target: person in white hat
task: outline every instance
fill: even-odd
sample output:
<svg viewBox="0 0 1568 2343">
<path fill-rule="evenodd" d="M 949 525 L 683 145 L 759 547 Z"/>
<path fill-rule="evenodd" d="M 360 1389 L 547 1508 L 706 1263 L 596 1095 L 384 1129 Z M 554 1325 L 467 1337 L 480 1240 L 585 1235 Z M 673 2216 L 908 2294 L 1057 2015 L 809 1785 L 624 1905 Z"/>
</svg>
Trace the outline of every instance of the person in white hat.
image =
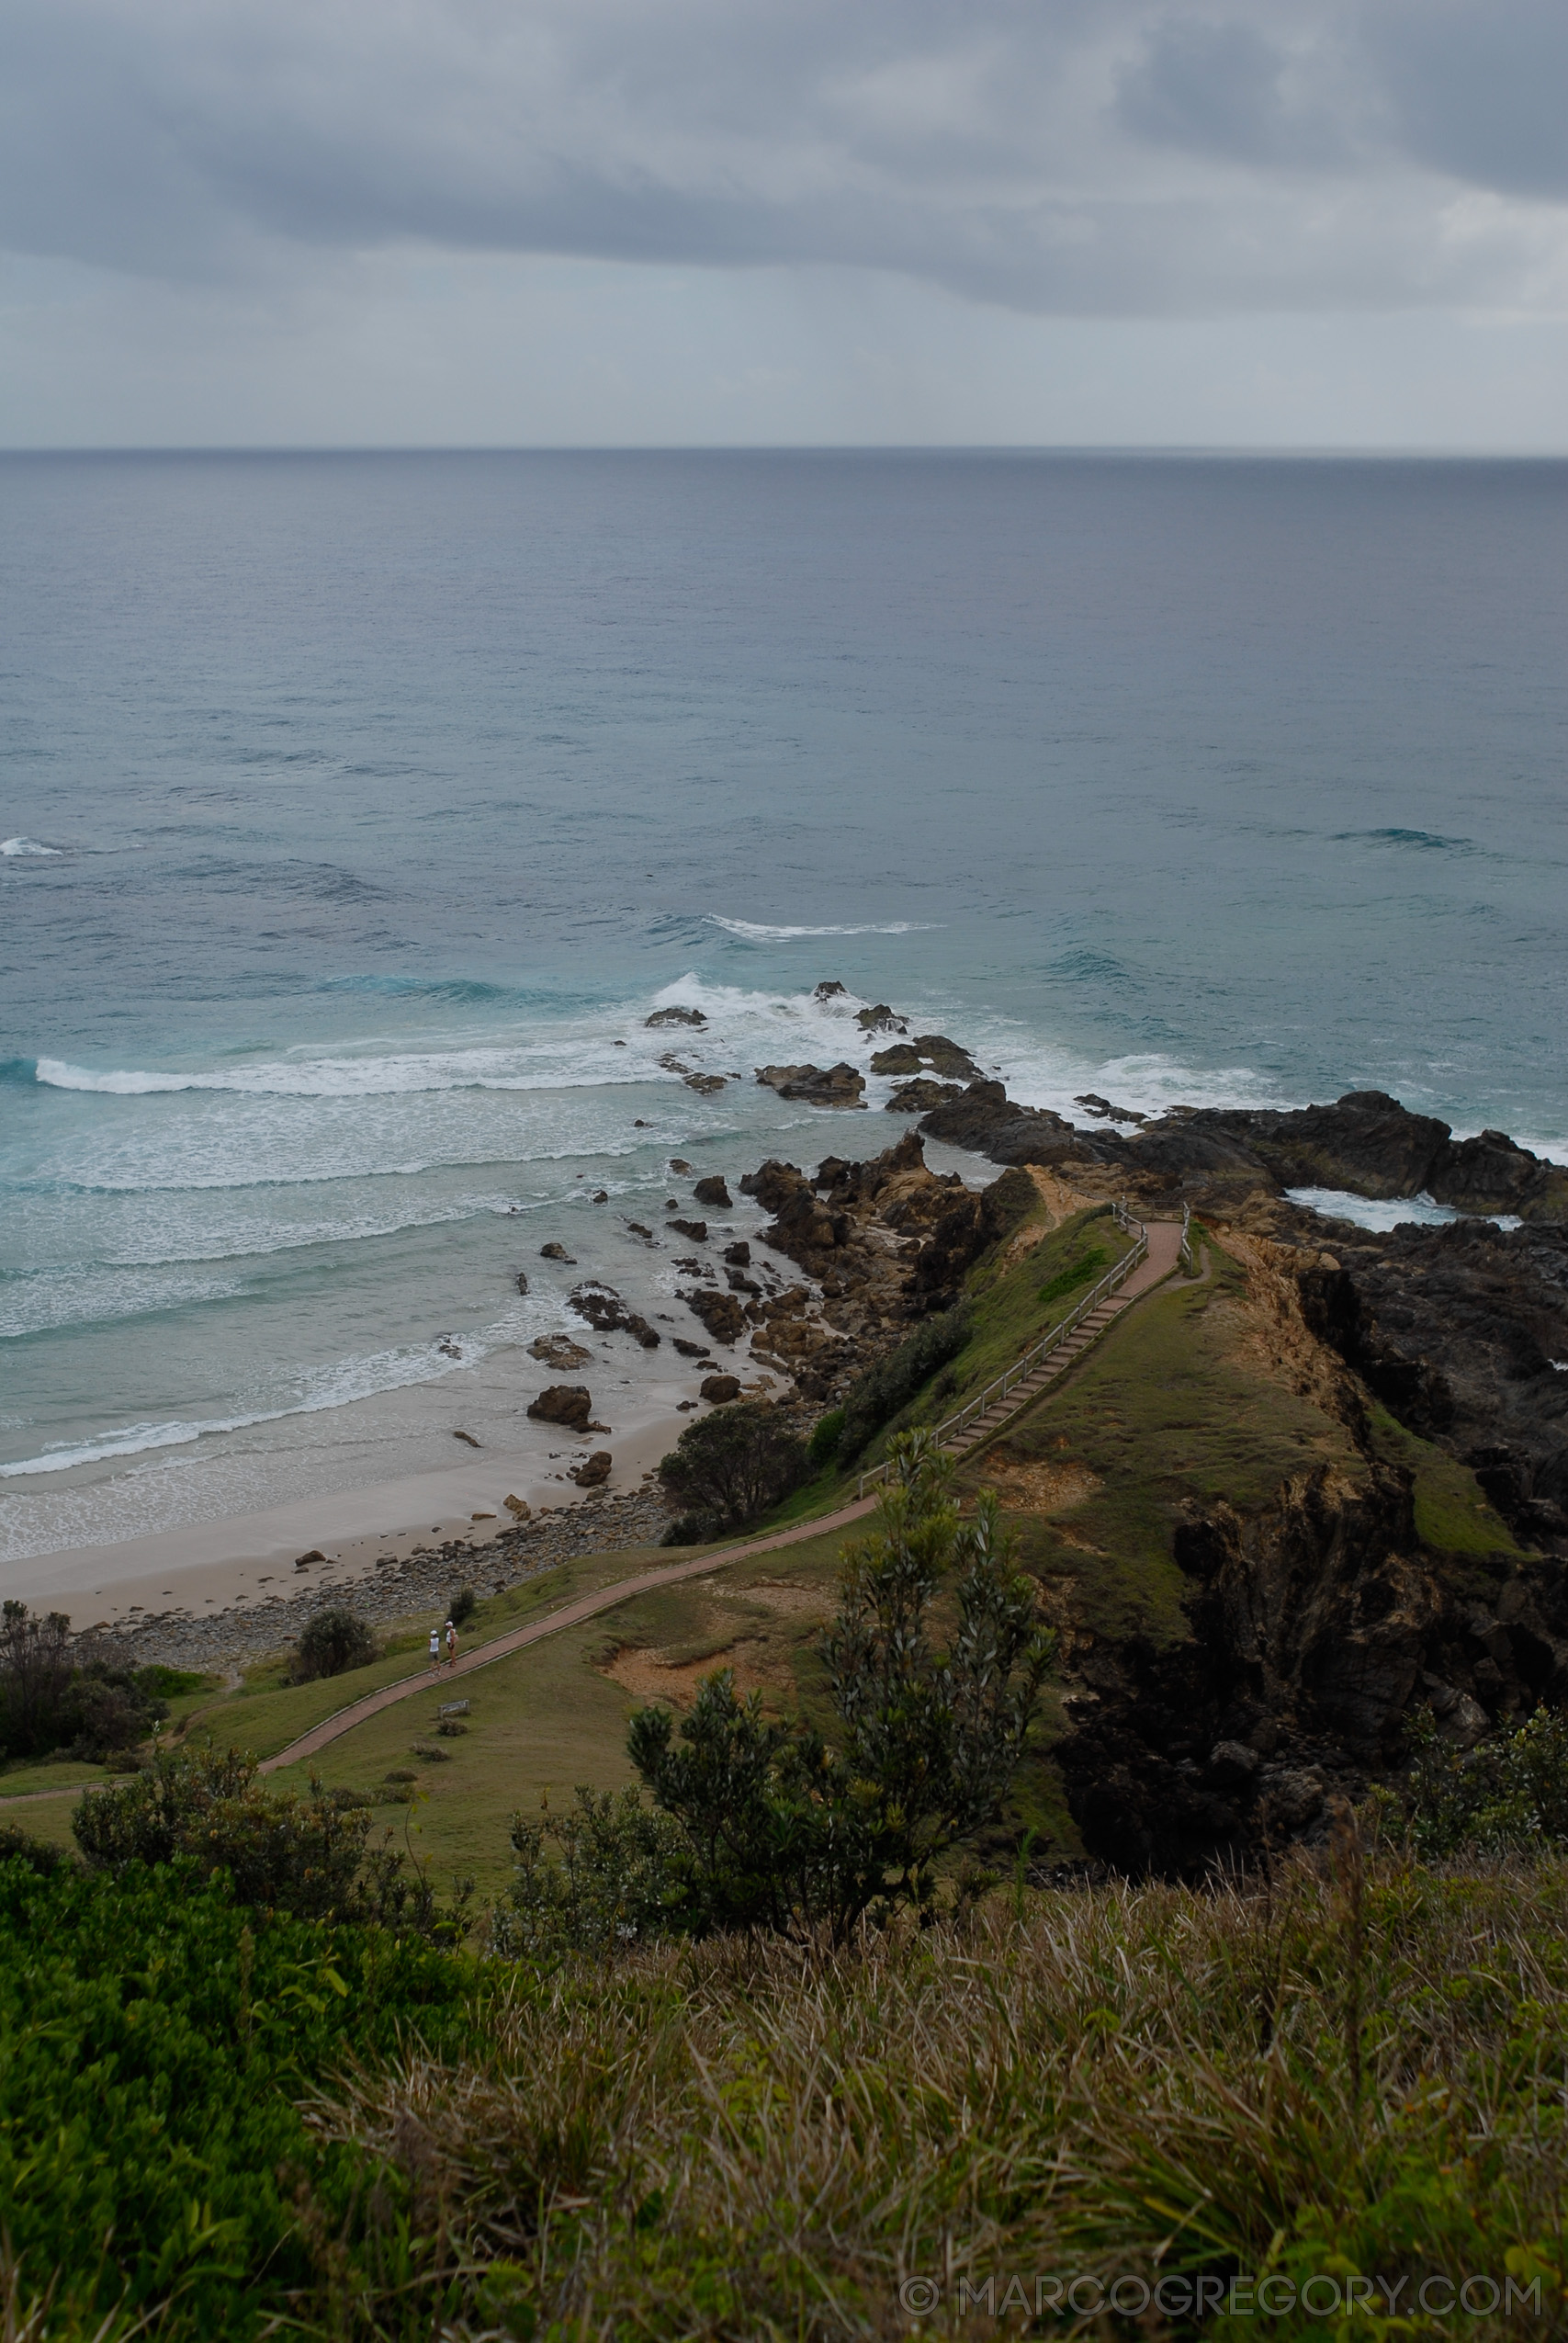
<svg viewBox="0 0 1568 2343">
<path fill-rule="evenodd" d="M 442 1654 L 441 1649 L 441 1635 L 438 1627 L 433 1626 L 429 1635 L 429 1658 L 433 1672 L 440 1672 Z"/>
</svg>

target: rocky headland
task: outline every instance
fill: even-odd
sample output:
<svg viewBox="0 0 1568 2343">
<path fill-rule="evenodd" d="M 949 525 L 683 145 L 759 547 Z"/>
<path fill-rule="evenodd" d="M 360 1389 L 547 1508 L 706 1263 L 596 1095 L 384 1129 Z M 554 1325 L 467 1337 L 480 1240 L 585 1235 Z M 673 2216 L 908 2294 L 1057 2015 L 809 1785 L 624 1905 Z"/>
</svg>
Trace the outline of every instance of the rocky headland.
<svg viewBox="0 0 1568 2343">
<path fill-rule="evenodd" d="M 964 1484 L 994 1478 L 1062 1636 L 1064 1722 L 1049 1760 L 1088 1857 L 1125 1868 L 1187 1874 L 1325 1829 L 1334 1802 L 1401 1766 L 1411 1713 L 1424 1705 L 1460 1746 L 1541 1700 L 1568 1703 L 1568 1172 L 1492 1130 L 1469 1139 L 1373 1091 L 1297 1110 L 1173 1109 L 1147 1117 L 1086 1092 L 1081 1123 L 1013 1101 L 961 1045 L 878 1006 L 854 1020 L 869 1074 L 899 1081 L 887 1104 L 908 1126 L 881 1150 L 761 1164 L 737 1184 L 765 1222 L 747 1236 L 707 1217 L 735 1210 L 730 1181 L 671 1159 L 690 1199 L 671 1195 L 664 1227 L 627 1226 L 672 1259 L 691 1331 L 586 1273 L 565 1301 L 580 1325 L 653 1349 L 665 1338 L 699 1379 L 684 1410 L 755 1394 L 789 1409 L 803 1431 L 961 1294 L 978 1262 L 982 1287 L 1049 1232 L 1118 1195 L 1148 1218 L 1193 1214 L 1209 1246 L 1210 1282 L 1191 1339 L 1214 1369 L 1180 1449 L 1100 1451 L 1108 1400 L 1074 1428 L 1073 1404 L 1039 1411 L 1036 1457 L 1022 1432 L 987 1450 Z M 581 1501 L 484 1542 L 430 1547 L 330 1594 L 375 1624 L 407 1618 L 463 1584 L 506 1585 L 575 1554 L 657 1540 L 668 1515 L 654 1489 L 609 1498 L 585 1350 L 563 1330 L 531 1346 L 547 1374 L 529 1411 L 580 1441 Z M 1107 1611 L 1104 1590 L 1126 1558 L 1116 1543 L 1059 1527 L 1063 1488 L 1107 1486 L 1142 1453 L 1144 1517 L 1162 1519 L 1163 1568 L 1179 1589 L 1157 1634 L 1139 1610 Z M 118 1636 L 141 1658 L 227 1666 L 284 1646 L 326 1596 L 325 1586 L 214 1619 L 152 1618 Z M 1292 1202 L 1292 1188 L 1450 1203 L 1461 1217 L 1375 1232 Z M 761 1068 L 756 1079 L 836 1116 L 865 1106 L 866 1076 L 848 1061 Z M 1230 1411 L 1294 1427 L 1200 1471 L 1191 1459 Z M 924 1138 L 971 1151 L 1002 1172 L 979 1188 L 927 1164 Z"/>
</svg>

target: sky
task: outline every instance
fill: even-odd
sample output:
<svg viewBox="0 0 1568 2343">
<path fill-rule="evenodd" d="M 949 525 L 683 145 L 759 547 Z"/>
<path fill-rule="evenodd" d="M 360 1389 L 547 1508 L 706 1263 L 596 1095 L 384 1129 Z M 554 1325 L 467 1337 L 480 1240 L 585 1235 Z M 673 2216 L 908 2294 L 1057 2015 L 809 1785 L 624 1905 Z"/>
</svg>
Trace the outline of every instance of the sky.
<svg viewBox="0 0 1568 2343">
<path fill-rule="evenodd" d="M 893 444 L 1316 446 L 1528 451 L 1568 449 L 1568 0 L 8 0 L 0 17 L 0 447 Z"/>
</svg>

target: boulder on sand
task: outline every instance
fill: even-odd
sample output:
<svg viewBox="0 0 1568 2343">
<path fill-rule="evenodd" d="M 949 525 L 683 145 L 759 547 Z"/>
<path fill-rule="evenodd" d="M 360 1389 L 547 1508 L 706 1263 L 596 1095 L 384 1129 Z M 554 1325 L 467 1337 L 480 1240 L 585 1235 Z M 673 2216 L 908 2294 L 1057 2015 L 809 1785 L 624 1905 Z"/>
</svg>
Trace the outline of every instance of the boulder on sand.
<svg viewBox="0 0 1568 2343">
<path fill-rule="evenodd" d="M 697 1288 L 681 1296 L 705 1327 L 711 1339 L 729 1346 L 744 1332 L 746 1322 L 742 1307 L 732 1293 Z"/>
<path fill-rule="evenodd" d="M 527 1416 L 533 1420 L 560 1424 L 573 1430 L 585 1431 L 593 1409 L 589 1387 L 579 1385 L 559 1384 L 546 1387 L 526 1409 Z"/>
<path fill-rule="evenodd" d="M 537 1338 L 527 1346 L 528 1355 L 559 1371 L 568 1371 L 589 1362 L 592 1353 L 564 1334 L 553 1334 Z"/>
<path fill-rule="evenodd" d="M 613 1466 L 613 1456 L 610 1451 L 599 1450 L 592 1453 L 570 1470 L 569 1477 L 582 1488 L 601 1486 L 609 1479 Z"/>
<path fill-rule="evenodd" d="M 699 1387 L 701 1398 L 716 1405 L 727 1404 L 739 1398 L 741 1387 L 739 1378 L 734 1375 L 717 1374 L 705 1378 Z"/>
</svg>

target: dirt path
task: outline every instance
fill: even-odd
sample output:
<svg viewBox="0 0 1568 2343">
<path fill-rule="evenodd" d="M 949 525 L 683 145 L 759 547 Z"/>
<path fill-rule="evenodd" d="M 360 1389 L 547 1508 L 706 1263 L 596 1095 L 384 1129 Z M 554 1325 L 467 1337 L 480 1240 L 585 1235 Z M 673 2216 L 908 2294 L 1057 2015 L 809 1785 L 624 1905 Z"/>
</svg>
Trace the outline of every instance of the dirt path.
<svg viewBox="0 0 1568 2343">
<path fill-rule="evenodd" d="M 438 1691 L 556 1633 L 613 1609 L 641 1593 L 711 1573 L 716 1569 L 853 1524 L 873 1512 L 876 1499 L 868 1495 L 826 1516 L 817 1517 L 760 1539 L 748 1540 L 683 1562 L 652 1569 L 587 1594 L 479 1647 L 459 1659 L 452 1670 L 423 1668 L 335 1712 L 281 1751 L 260 1763 L 259 1773 L 267 1774 L 310 1757 L 378 1713 L 408 1698 Z M 1179 1223 L 1148 1224 L 1149 1255 L 1115 1296 L 1116 1314 L 1168 1278 L 1177 1264 L 1180 1236 Z M 12 1807 L 76 1792 L 31 1793 L 0 1802 L 0 1816 Z"/>
<path fill-rule="evenodd" d="M 748 1540 L 688 1561 L 649 1571 L 588 1594 L 473 1650 L 450 1671 L 425 1668 L 339 1711 L 259 1767 L 264 1774 L 308 1758 L 347 1731 L 403 1699 L 449 1684 L 553 1634 L 600 1614 L 645 1591 L 711 1573 L 717 1568 L 861 1522 L 874 1508 L 875 1497 L 868 1495 L 827 1516 L 815 1518 L 759 1540 Z M 1149 1254 L 1113 1298 L 1117 1313 L 1165 1281 L 1177 1267 L 1181 1227 L 1175 1222 L 1148 1224 Z"/>
<path fill-rule="evenodd" d="M 592 1618 L 643 1592 L 711 1573 L 717 1568 L 848 1526 L 872 1512 L 875 1500 L 868 1498 L 773 1534 L 716 1550 L 696 1558 L 650 1570 L 585 1595 L 478 1647 L 449 1670 L 424 1668 L 333 1714 L 258 1768 L 263 1775 L 303 1760 L 381 1711 L 416 1693 L 435 1692 L 555 1633 Z"/>
</svg>

